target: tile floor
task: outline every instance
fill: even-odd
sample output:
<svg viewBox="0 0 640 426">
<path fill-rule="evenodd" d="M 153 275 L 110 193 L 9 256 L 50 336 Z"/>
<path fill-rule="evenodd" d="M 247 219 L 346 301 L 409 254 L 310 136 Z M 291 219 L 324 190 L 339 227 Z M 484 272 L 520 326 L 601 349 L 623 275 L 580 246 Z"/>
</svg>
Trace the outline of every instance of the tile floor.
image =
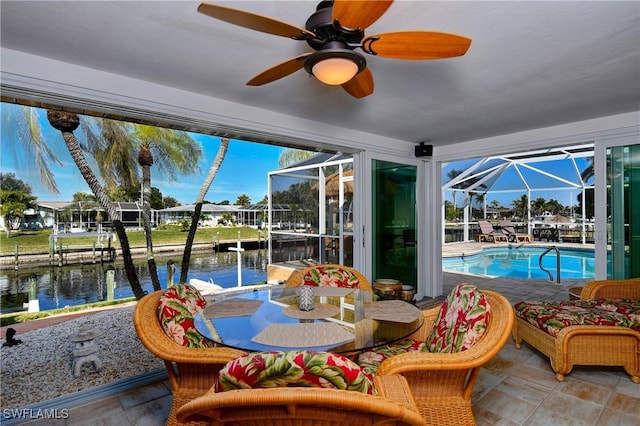
<svg viewBox="0 0 640 426">
<path fill-rule="evenodd" d="M 576 367 L 563 383 L 556 381 L 547 358 L 526 345 L 518 351 L 511 339 L 499 354 L 483 368 L 472 397 L 474 414 L 478 425 L 607 425 L 615 426 L 640 425 L 640 385 L 634 384 L 623 370 L 618 368 Z M 67 418 L 54 424 L 75 425 L 163 425 L 167 417 L 171 401 L 171 394 L 168 382 L 161 381 L 71 409 Z M 567 300 L 569 287 L 583 284 L 584 281 L 564 282 L 560 285 L 541 281 L 498 279 L 491 279 L 445 273 L 445 292 L 460 282 L 472 282 L 481 288 L 497 290 L 514 303 L 521 300 Z M 52 420 L 37 420 L 28 424 L 52 424 Z"/>
</svg>

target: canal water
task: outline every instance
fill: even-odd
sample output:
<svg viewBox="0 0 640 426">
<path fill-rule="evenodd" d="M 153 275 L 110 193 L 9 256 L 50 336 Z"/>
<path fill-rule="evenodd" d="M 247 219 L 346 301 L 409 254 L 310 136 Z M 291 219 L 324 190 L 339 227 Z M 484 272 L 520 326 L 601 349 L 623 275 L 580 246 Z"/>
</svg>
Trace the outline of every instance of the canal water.
<svg viewBox="0 0 640 426">
<path fill-rule="evenodd" d="M 31 291 L 31 297 L 37 297 L 40 311 L 80 305 L 107 300 L 107 268 L 115 268 L 115 280 L 114 299 L 121 299 L 133 296 L 121 262 L 110 264 L 98 264 L 67 266 L 61 267 L 56 266 L 18 271 L 6 269 L 0 270 L 0 313 L 5 313 L 24 310 L 29 301 Z M 220 252 L 205 254 L 192 254 L 189 272 L 189 279 L 196 278 L 207 281 L 211 279 L 217 284 L 225 288 L 236 287 L 238 283 L 237 270 L 237 254 L 233 252 Z M 243 285 L 267 281 L 267 272 L 268 254 L 266 249 L 259 250 L 247 250 L 241 253 L 241 281 Z M 167 262 L 174 261 L 173 283 L 177 283 L 180 276 L 181 253 L 179 256 L 156 258 L 161 287 L 166 289 L 168 272 Z M 137 273 L 144 290 L 152 293 L 153 289 L 147 270 L 146 260 L 138 260 L 136 264 Z M 31 284 L 35 280 L 35 288 L 31 289 Z"/>
</svg>

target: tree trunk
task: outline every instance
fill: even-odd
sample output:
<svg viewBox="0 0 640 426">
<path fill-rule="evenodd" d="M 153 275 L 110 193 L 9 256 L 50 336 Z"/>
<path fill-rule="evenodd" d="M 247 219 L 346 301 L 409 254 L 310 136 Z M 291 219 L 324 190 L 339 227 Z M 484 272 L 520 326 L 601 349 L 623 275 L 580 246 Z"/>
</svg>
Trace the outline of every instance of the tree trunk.
<svg viewBox="0 0 640 426">
<path fill-rule="evenodd" d="M 127 236 L 123 225 L 119 219 L 115 206 L 113 205 L 91 169 L 73 133 L 79 124 L 79 119 L 77 115 L 69 112 L 48 110 L 47 117 L 51 125 L 62 133 L 63 138 L 71 156 L 89 187 L 107 213 L 113 225 L 120 240 L 125 270 L 129 283 L 134 294 L 137 299 L 142 298 L 146 293 L 141 286 L 135 269 Z"/>
<path fill-rule="evenodd" d="M 226 154 L 228 148 L 229 142 L 228 138 L 222 138 L 220 146 L 199 193 L 197 197 L 194 213 L 185 245 L 181 267 L 180 282 L 185 283 L 187 278 L 192 247 L 196 232 L 202 208 L 202 204 L 205 196 L 209 189 Z"/>
<path fill-rule="evenodd" d="M 180 278 L 180 283 L 186 283 L 190 261 L 191 254 L 191 250 L 197 229 L 198 223 L 200 216 L 202 208 L 202 202 L 195 204 L 194 213 L 192 217 L 192 220 L 185 245 L 182 262 Z"/>
</svg>

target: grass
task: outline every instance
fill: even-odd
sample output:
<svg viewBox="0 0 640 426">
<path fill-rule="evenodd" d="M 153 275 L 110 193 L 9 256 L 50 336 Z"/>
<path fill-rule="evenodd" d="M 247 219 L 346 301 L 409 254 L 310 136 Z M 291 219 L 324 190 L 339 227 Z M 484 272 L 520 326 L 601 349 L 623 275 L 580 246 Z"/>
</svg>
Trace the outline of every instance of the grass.
<svg viewBox="0 0 640 426">
<path fill-rule="evenodd" d="M 132 297 L 130 298 L 121 299 L 110 301 L 106 301 L 57 309 L 39 312 L 25 313 L 27 312 L 17 312 L 4 314 L 0 315 L 0 326 L 5 326 L 28 321 L 47 317 L 59 314 L 82 311 L 88 309 L 128 303 L 136 300 Z"/>
<path fill-rule="evenodd" d="M 5 233 L 0 233 L 0 253 L 4 254 L 15 253 L 17 245 L 19 252 L 40 252 L 49 253 L 49 238 L 53 231 L 49 229 L 36 231 L 28 230 L 13 232 L 8 239 Z M 199 243 L 211 242 L 215 239 L 219 241 L 234 241 L 238 239 L 265 239 L 268 231 L 247 227 L 220 227 L 206 228 L 198 228 L 194 242 Z M 187 231 L 182 231 L 179 225 L 164 225 L 152 230 L 153 245 L 172 244 L 184 244 L 187 236 Z M 62 243 L 65 247 L 69 246 L 82 247 L 91 247 L 93 243 L 97 241 L 97 236 L 73 237 L 66 233 L 64 238 L 58 239 L 58 244 Z M 126 233 L 131 247 L 145 247 L 145 235 L 143 230 L 131 230 Z M 112 241 L 112 247 L 120 248 L 119 241 Z"/>
</svg>

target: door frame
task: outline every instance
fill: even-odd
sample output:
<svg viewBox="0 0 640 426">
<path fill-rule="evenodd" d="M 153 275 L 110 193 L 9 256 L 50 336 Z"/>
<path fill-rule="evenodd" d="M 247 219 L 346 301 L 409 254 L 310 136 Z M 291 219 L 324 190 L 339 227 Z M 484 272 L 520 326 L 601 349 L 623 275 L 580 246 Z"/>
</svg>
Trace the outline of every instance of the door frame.
<svg viewBox="0 0 640 426">
<path fill-rule="evenodd" d="M 438 198 L 440 192 L 438 186 L 440 181 L 439 176 L 434 171 L 433 161 L 415 158 L 395 156 L 377 152 L 367 151 L 360 155 L 354 160 L 357 164 L 362 184 L 355 187 L 363 191 L 358 198 L 362 203 L 359 210 L 362 215 L 362 244 L 363 250 L 359 250 L 361 258 L 359 263 L 366 276 L 372 277 L 373 271 L 372 259 L 374 259 L 373 246 L 373 212 L 371 207 L 373 202 L 373 169 L 372 164 L 374 160 L 392 162 L 416 167 L 416 228 L 417 250 L 417 278 L 416 299 L 419 300 L 426 296 L 434 297 L 442 293 L 441 250 L 436 250 L 441 241 L 440 232 L 434 232 L 440 229 L 439 207 L 434 209 L 427 209 L 426 205 L 439 206 Z M 430 210 L 434 214 L 427 214 Z M 438 177 L 435 181 L 434 174 Z"/>
</svg>

